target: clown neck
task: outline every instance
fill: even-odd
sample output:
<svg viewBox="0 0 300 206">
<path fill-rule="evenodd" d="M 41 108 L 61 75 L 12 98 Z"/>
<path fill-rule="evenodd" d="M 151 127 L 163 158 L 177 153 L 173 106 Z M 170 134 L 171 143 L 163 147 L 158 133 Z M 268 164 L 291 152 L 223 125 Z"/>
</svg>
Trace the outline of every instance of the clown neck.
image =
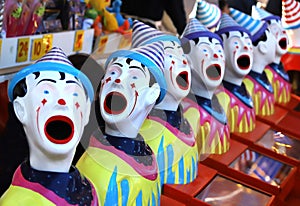
<svg viewBox="0 0 300 206">
<path fill-rule="evenodd" d="M 246 76 L 244 75 L 237 75 L 236 72 L 232 71 L 234 70 L 226 67 L 225 70 L 227 72 L 225 72 L 223 80 L 227 82 L 231 82 L 229 83 L 239 86 L 241 86 L 244 78 Z"/>
<path fill-rule="evenodd" d="M 210 87 L 204 84 L 204 83 L 201 79 L 197 74 L 193 74 L 193 70 L 192 69 L 192 74 L 191 79 L 192 77 L 191 84 L 191 93 L 198 96 L 207 98 L 208 99 L 212 99 L 213 96 L 216 89 L 216 87 Z"/>
<path fill-rule="evenodd" d="M 155 109 L 171 111 L 177 111 L 179 105 L 181 101 L 181 99 L 177 99 L 172 95 L 169 93 L 167 93 L 162 101 L 154 107 Z"/>
</svg>

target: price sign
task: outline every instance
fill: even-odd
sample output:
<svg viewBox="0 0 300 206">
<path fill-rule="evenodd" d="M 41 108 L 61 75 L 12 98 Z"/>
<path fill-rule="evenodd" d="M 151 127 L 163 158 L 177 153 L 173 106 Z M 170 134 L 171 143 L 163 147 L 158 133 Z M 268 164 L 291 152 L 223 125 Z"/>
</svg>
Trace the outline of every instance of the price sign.
<svg viewBox="0 0 300 206">
<path fill-rule="evenodd" d="M 118 48 L 120 49 L 130 47 L 132 39 L 132 33 L 130 32 L 123 34 L 120 41 Z"/>
<path fill-rule="evenodd" d="M 84 37 L 84 32 L 83 30 L 79 30 L 77 31 L 76 31 L 75 35 L 75 39 L 73 51 L 76 51 L 74 52 L 82 50 L 82 48 Z"/>
<path fill-rule="evenodd" d="M 48 35 L 43 35 L 43 40 L 42 51 L 42 55 L 46 54 L 52 47 L 53 39 L 53 34 L 46 34 Z"/>
<path fill-rule="evenodd" d="M 108 41 L 108 36 L 106 35 L 102 36 L 100 36 L 97 50 L 97 53 L 102 54 L 104 53 L 105 48 Z"/>
<path fill-rule="evenodd" d="M 0 55 L 1 57 L 2 45 L 2 39 L 0 39 Z"/>
<path fill-rule="evenodd" d="M 28 56 L 29 44 L 29 38 L 20 38 L 19 40 L 18 38 L 17 54 L 16 62 L 23 62 L 28 60 Z"/>
<path fill-rule="evenodd" d="M 31 61 L 34 61 L 41 58 L 44 54 L 43 49 L 43 38 L 38 38 L 33 40 L 32 39 L 31 55 Z"/>
</svg>

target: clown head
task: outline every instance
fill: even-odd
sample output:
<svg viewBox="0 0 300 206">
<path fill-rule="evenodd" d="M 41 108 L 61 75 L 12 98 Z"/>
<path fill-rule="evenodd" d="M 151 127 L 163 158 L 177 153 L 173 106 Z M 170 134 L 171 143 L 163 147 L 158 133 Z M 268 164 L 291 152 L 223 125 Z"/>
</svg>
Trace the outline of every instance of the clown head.
<svg viewBox="0 0 300 206">
<path fill-rule="evenodd" d="M 166 80 L 167 86 L 167 92 L 161 103 L 157 104 L 155 108 L 167 110 L 172 111 L 176 111 L 180 102 L 183 98 L 187 96 L 190 90 L 190 82 L 191 74 L 189 66 L 185 55 L 181 46 L 180 40 L 175 36 L 171 34 L 164 33 L 145 24 L 137 20 L 133 22 L 132 43 L 133 47 L 137 47 L 151 43 L 160 41 L 163 43 L 164 51 L 164 67 L 163 72 Z"/>
<path fill-rule="evenodd" d="M 215 32 L 220 35 L 223 41 L 224 46 L 224 50 L 226 58 L 226 69 L 224 77 L 224 80 L 232 83 L 237 85 L 241 85 L 243 79 L 250 71 L 252 67 L 253 59 L 253 47 L 249 31 L 240 26 L 227 14 L 223 14 L 221 20 L 219 30 Z"/>
<path fill-rule="evenodd" d="M 225 57 L 223 48 L 222 41 L 218 35 L 211 32 L 204 27 L 199 21 L 195 19 L 191 19 L 186 28 L 183 34 L 184 48 L 186 54 L 189 62 L 192 73 L 192 89 L 193 93 L 203 96 L 203 94 L 208 95 L 209 99 L 215 90 L 221 83 L 223 79 L 225 66 Z"/>
<path fill-rule="evenodd" d="M 282 19 L 278 16 L 273 15 L 265 10 L 254 6 L 252 8 L 252 17 L 256 19 L 262 20 L 266 22 L 267 22 L 270 32 L 274 35 L 276 42 L 276 56 L 275 63 L 279 64 L 282 55 L 284 55 L 287 51 L 288 41 L 288 37 L 286 32 L 282 25 L 281 20 Z"/>
<path fill-rule="evenodd" d="M 252 17 L 244 13 L 230 7 L 230 14 L 233 19 L 241 26 L 248 30 L 251 34 L 251 38 L 253 45 L 253 65 L 252 70 L 258 73 L 262 73 L 266 65 L 270 64 L 270 63 L 274 62 L 275 58 L 276 48 L 276 41 L 274 36 L 268 28 L 268 25 L 264 22 L 260 20 L 252 18 Z"/>
<path fill-rule="evenodd" d="M 157 42 L 137 49 L 127 50 L 121 50 L 114 53 L 108 58 L 106 65 L 106 73 L 102 81 L 99 96 L 99 104 L 101 115 L 105 122 L 105 132 L 111 135 L 117 136 L 136 137 L 138 130 L 146 117 L 156 102 L 160 102 L 165 94 L 166 84 L 162 74 L 163 62 L 163 46 L 161 42 Z M 154 49 L 157 53 L 153 53 Z"/>
<path fill-rule="evenodd" d="M 37 160 L 43 155 L 56 158 L 58 157 L 69 156 L 73 157 L 76 147 L 80 140 L 85 126 L 88 122 L 89 118 L 91 102 L 93 98 L 93 89 L 89 80 L 85 75 L 71 65 L 63 52 L 57 48 L 53 48 L 43 57 L 38 62 L 23 69 L 15 75 L 10 84 L 8 90 L 9 97 L 13 104 L 15 113 L 17 117 L 23 125 L 28 141 L 30 149 L 30 162 L 33 167 L 39 167 Z"/>
</svg>

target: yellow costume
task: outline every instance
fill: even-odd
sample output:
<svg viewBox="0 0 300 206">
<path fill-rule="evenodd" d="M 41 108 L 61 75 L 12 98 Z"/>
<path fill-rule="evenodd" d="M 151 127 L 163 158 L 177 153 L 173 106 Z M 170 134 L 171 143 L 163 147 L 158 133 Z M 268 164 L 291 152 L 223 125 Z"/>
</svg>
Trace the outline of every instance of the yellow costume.
<svg viewBox="0 0 300 206">
<path fill-rule="evenodd" d="M 198 153 L 194 135 L 191 129 L 190 125 L 186 125 L 187 133 L 182 132 L 178 129 L 162 119 L 156 116 L 149 116 L 144 122 L 139 132 L 144 136 L 147 143 L 153 151 L 157 159 L 159 169 L 160 177 L 161 184 L 184 184 L 192 182 L 196 178 L 197 174 L 198 166 Z M 186 121 L 183 123 L 187 123 Z"/>
<path fill-rule="evenodd" d="M 140 156 L 130 156 L 123 151 L 112 146 L 99 131 L 91 138 L 89 147 L 80 159 L 77 164 L 78 169 L 93 183 L 96 189 L 101 205 L 126 205 L 130 206 L 137 205 L 137 206 L 144 205 L 158 205 L 160 201 L 160 194 L 161 190 L 159 180 L 156 161 L 154 155 L 145 156 L 144 159 Z M 129 143 L 130 139 L 131 138 L 127 138 Z"/>
</svg>

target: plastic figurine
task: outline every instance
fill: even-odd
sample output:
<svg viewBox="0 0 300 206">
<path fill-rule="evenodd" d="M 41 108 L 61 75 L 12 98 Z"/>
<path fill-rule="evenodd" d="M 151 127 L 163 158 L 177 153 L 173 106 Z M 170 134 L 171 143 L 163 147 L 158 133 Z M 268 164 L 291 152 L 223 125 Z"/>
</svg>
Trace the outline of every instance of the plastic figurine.
<svg viewBox="0 0 300 206">
<path fill-rule="evenodd" d="M 222 41 L 218 35 L 211 32 L 196 19 L 192 18 L 187 25 L 183 33 L 182 37 L 184 53 L 186 54 L 191 70 L 192 75 L 191 86 L 191 92 L 183 101 L 185 115 L 191 125 L 197 136 L 196 138 L 201 161 L 206 154 L 221 154 L 226 152 L 229 148 L 230 131 L 226 115 L 215 94 L 215 90 L 219 87 L 223 79 L 225 66 L 225 58 Z"/>
<path fill-rule="evenodd" d="M 160 197 L 161 189 L 157 163 L 153 151 L 145 141 L 143 136 L 139 132 L 140 128 L 148 114 L 156 102 L 160 102 L 164 96 L 166 91 L 166 83 L 162 73 L 163 63 L 163 46 L 161 42 L 157 42 L 150 45 L 129 50 L 119 50 L 111 54 L 108 58 L 105 65 L 106 73 L 99 85 L 99 91 L 95 105 L 95 110 L 99 125 L 99 129 L 92 135 L 89 146 L 86 151 L 77 163 L 79 170 L 89 178 L 95 185 L 101 205 L 158 205 L 160 201 Z"/>
<path fill-rule="evenodd" d="M 107 7 L 107 10 L 115 15 L 116 19 L 118 23 L 119 29 L 121 29 L 125 31 L 130 29 L 130 28 L 132 24 L 132 19 L 130 18 L 126 19 L 122 16 L 121 12 L 121 8 L 122 2 L 121 0 L 114 0 L 112 4 L 112 7 Z"/>
<path fill-rule="evenodd" d="M 197 177 L 198 159 L 198 151 L 194 133 L 188 121 L 184 117 L 181 102 L 183 98 L 187 96 L 190 90 L 191 72 L 185 55 L 181 46 L 181 42 L 176 36 L 162 32 L 136 20 L 133 24 L 132 39 L 132 46 L 137 47 L 148 44 L 152 42 L 162 41 L 164 48 L 164 67 L 163 71 L 167 84 L 167 93 L 160 103 L 156 104 L 145 121 L 140 131 L 145 136 L 145 140 L 153 150 L 158 162 L 161 181 L 162 184 L 184 184 L 192 182 Z"/>
<path fill-rule="evenodd" d="M 71 165 L 76 148 L 81 138 L 85 126 L 89 120 L 90 108 L 94 93 L 91 83 L 86 76 L 74 67 L 60 48 L 52 48 L 49 52 L 34 64 L 26 67 L 17 73 L 10 82 L 8 89 L 8 96 L 13 105 L 16 116 L 23 125 L 29 145 L 30 152 L 29 159 L 22 163 L 15 172 L 11 185 L 3 195 L 0 200 L 0 205 L 6 206 L 19 205 L 94 205 L 98 205 L 98 199 L 93 185 L 81 174 L 77 168 Z"/>
<path fill-rule="evenodd" d="M 289 38 L 289 42 L 288 49 L 287 53 L 282 56 L 281 58 L 284 68 L 288 73 L 292 84 L 292 93 L 296 94 L 296 95 L 300 96 L 300 40 L 300 22 L 299 18 L 300 12 L 299 13 L 300 4 L 298 1 L 292 0 L 282 0 L 282 17 L 281 22 L 282 20 L 283 27 L 286 31 Z"/>
<path fill-rule="evenodd" d="M 249 73 L 252 67 L 253 59 L 253 47 L 250 32 L 236 23 L 229 15 L 223 13 L 218 30 L 215 32 L 222 38 L 226 60 L 225 65 L 225 72 L 222 84 L 223 87 L 220 87 L 217 92 L 218 99 L 226 112 L 227 110 L 228 123 L 230 128 L 230 132 L 251 132 L 255 127 L 256 118 L 252 98 L 248 92 L 243 82 L 244 77 Z"/>
<path fill-rule="evenodd" d="M 21 28 L 18 28 L 18 23 L 20 20 L 22 12 L 22 4 L 23 0 L 7 0 L 5 4 L 4 11 L 4 25 L 5 33 L 6 37 L 13 37 L 17 36 L 17 30 Z"/>
<path fill-rule="evenodd" d="M 287 51 L 288 41 L 288 37 L 285 30 L 284 31 L 281 21 L 281 17 L 273 15 L 263 9 L 253 6 L 252 9 L 252 17 L 267 22 L 269 29 L 276 38 L 276 51 L 275 58 L 274 62 L 266 66 L 265 71 L 267 76 L 273 87 L 274 93 L 275 102 L 284 104 L 290 101 L 291 97 L 291 86 L 288 74 L 286 72 L 281 62 L 281 58 Z"/>
<path fill-rule="evenodd" d="M 27 26 L 26 27 L 24 34 L 27 35 L 31 35 L 35 34 L 35 33 L 40 25 L 42 21 L 45 10 L 46 2 L 48 0 L 34 0 L 31 7 L 31 15 Z"/>
<path fill-rule="evenodd" d="M 207 28 L 211 31 L 214 32 L 217 27 L 219 22 L 221 18 L 222 13 L 220 9 L 217 5 L 210 3 L 204 0 L 200 0 L 197 2 L 196 19 L 198 20 Z"/>
<path fill-rule="evenodd" d="M 264 116 L 268 116 L 274 114 L 274 106 L 275 104 L 274 93 L 272 85 L 269 81 L 266 74 L 264 70 L 266 67 L 268 65 L 275 61 L 276 41 L 274 36 L 268 28 L 267 23 L 253 18 L 250 16 L 244 13 L 230 7 L 230 14 L 233 19 L 239 24 L 243 27 L 250 31 L 251 35 L 251 39 L 253 44 L 253 65 L 251 70 L 249 74 L 245 77 L 244 82 L 248 91 L 252 97 L 256 115 Z"/>
</svg>

